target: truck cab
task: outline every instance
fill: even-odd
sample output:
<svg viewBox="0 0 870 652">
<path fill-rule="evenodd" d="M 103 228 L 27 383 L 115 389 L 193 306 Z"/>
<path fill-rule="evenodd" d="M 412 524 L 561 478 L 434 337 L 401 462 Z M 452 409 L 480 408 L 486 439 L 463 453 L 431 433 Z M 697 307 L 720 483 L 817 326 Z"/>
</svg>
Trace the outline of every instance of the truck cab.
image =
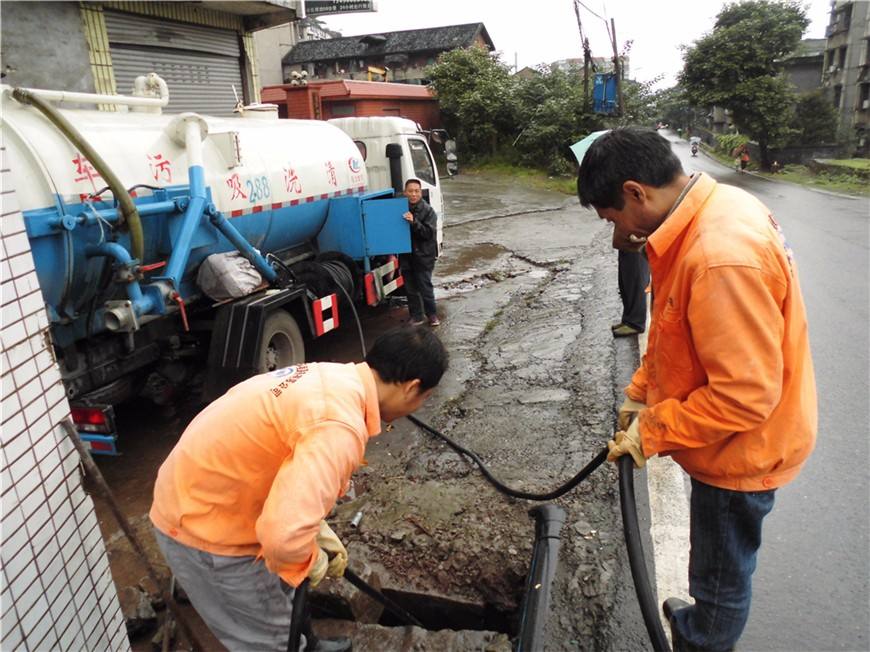
<svg viewBox="0 0 870 652">
<path fill-rule="evenodd" d="M 444 204 L 438 170 L 426 137 L 414 122 L 408 119 L 396 117 L 353 117 L 332 119 L 327 122 L 336 126 L 351 137 L 359 149 L 366 166 L 370 188 L 382 188 L 393 187 L 398 194 L 402 193 L 405 181 L 409 178 L 416 178 L 421 181 L 424 197 L 439 216 L 437 234 L 438 250 L 440 254 L 443 240 Z M 396 162 L 391 169 L 391 156 Z"/>
</svg>

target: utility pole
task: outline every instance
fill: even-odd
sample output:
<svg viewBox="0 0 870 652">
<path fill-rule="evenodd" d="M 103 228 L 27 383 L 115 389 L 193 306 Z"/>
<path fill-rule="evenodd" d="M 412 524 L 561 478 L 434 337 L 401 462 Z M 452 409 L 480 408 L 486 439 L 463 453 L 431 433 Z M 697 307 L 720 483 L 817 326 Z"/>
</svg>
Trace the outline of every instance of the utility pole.
<svg viewBox="0 0 870 652">
<path fill-rule="evenodd" d="M 622 117 L 623 111 L 622 80 L 621 67 L 618 53 L 614 19 L 610 18 L 610 33 L 613 52 L 613 68 L 616 76 L 617 96 L 617 115 Z"/>
<path fill-rule="evenodd" d="M 578 0 L 574 0 L 574 8 L 584 54 L 583 81 L 584 113 L 590 113 L 589 74 L 589 68 L 591 61 L 591 51 L 588 39 L 584 36 L 580 14 Z"/>
</svg>

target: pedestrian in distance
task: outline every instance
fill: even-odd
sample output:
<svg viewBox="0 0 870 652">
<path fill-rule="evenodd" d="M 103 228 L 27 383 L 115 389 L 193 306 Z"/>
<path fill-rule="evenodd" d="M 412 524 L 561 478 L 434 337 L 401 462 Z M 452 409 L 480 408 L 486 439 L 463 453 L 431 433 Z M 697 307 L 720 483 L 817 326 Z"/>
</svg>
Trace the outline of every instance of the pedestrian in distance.
<svg viewBox="0 0 870 652">
<path fill-rule="evenodd" d="M 743 631 L 750 611 L 752 577 L 761 540 L 762 522 L 773 506 L 775 491 L 796 477 L 814 447 L 817 425 L 817 400 L 805 310 L 793 256 L 776 221 L 762 202 L 740 189 L 719 183 L 704 173 L 687 176 L 667 141 L 651 130 L 617 129 L 596 138 L 586 153 L 579 171 L 578 186 L 582 204 L 593 207 L 625 237 L 645 238 L 655 296 L 647 350 L 619 409 L 618 432 L 609 444 L 611 461 L 629 453 L 639 468 L 653 455 L 670 456 L 691 477 L 689 591 L 695 604 L 669 597 L 662 607 L 671 627 L 675 650 L 732 650 Z"/>
<path fill-rule="evenodd" d="M 748 147 L 744 146 L 743 150 L 740 156 L 740 171 L 745 172 L 747 168 L 750 161 L 750 155 Z"/>
<path fill-rule="evenodd" d="M 437 245 L 437 223 L 438 217 L 435 211 L 422 197 L 422 184 L 419 179 L 410 178 L 405 182 L 404 191 L 409 207 L 402 217 L 410 224 L 412 252 L 400 255 L 400 263 L 408 304 L 410 320 L 413 325 L 420 325 L 426 323 L 435 328 L 441 323 L 437 314 L 432 275 L 438 254 Z"/>
<path fill-rule="evenodd" d="M 378 336 L 362 364 L 315 363 L 298 365 L 258 375 L 233 387 L 194 418 L 159 470 L 150 514 L 157 542 L 172 571 L 202 619 L 226 648 L 234 651 L 287 650 L 294 590 L 306 577 L 314 587 L 326 576 L 340 577 L 349 562 L 345 547 L 324 520 L 348 487 L 351 475 L 361 464 L 367 441 L 381 431 L 381 421 L 390 422 L 416 411 L 431 394 L 448 366 L 448 356 L 442 343 L 428 327 L 403 327 Z M 306 650 L 349 650 L 349 640 L 314 642 L 308 638 Z"/>
</svg>

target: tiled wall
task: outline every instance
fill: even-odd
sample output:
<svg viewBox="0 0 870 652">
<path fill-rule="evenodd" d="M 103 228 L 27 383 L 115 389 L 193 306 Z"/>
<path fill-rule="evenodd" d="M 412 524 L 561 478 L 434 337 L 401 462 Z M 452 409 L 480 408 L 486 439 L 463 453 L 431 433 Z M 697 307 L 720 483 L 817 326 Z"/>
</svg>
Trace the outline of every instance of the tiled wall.
<svg viewBox="0 0 870 652">
<path fill-rule="evenodd" d="M 0 650 L 130 650 L 130 646 L 92 501 L 82 490 L 77 453 L 58 424 L 69 415 L 69 406 L 48 339 L 48 323 L 22 218 L 10 180 L 5 148 L 0 147 L 0 235 L 0 283 L 2 359 L 2 459 L 0 463 L 0 491 L 2 495 L 0 605 Z"/>
</svg>

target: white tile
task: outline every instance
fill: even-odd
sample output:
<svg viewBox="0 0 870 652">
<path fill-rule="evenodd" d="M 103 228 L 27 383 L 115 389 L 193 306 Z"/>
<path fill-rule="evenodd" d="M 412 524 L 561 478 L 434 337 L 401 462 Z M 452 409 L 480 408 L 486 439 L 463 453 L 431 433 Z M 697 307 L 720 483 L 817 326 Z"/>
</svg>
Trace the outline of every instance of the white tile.
<svg viewBox="0 0 870 652">
<path fill-rule="evenodd" d="M 25 330 L 29 336 L 35 338 L 40 336 L 41 332 L 48 327 L 48 322 L 44 312 L 42 311 L 24 317 Z M 41 345 L 37 342 L 31 341 L 31 346 L 34 350 L 35 354 L 41 349 Z M 37 343 L 37 347 L 33 345 Z"/>
<path fill-rule="evenodd" d="M 0 643 L 0 647 L 4 652 L 7 650 L 15 650 L 23 642 L 23 638 L 20 627 L 17 624 L 17 622 L 12 622 L 8 626 L 4 622 L 2 627 L 3 637 Z"/>
<path fill-rule="evenodd" d="M 26 233 L 18 233 L 18 234 L 7 236 L 3 235 L 3 241 L 7 254 L 10 258 L 15 257 L 22 253 L 30 251 L 30 244 L 28 239 Z"/>
<path fill-rule="evenodd" d="M 25 496 L 20 496 L 20 505 L 25 519 L 28 525 L 28 530 L 32 536 L 39 531 L 50 516 L 48 509 L 47 500 L 43 490 L 38 487 Z M 34 543 L 39 546 L 39 541 Z"/>
<path fill-rule="evenodd" d="M 55 543 L 53 547 L 49 545 L 37 556 L 37 566 L 39 569 L 44 583 L 47 583 L 47 595 L 53 600 L 59 586 L 65 585 L 66 579 L 63 570 L 63 560 L 60 554 L 59 546 Z"/>
<path fill-rule="evenodd" d="M 10 215 L 4 215 L 3 220 L 4 221 L 15 215 L 21 215 L 20 210 L 20 206 L 16 194 L 11 186 L 11 180 L 9 185 L 6 184 L 4 179 L 3 189 L 4 193 L 2 197 L 2 212 Z M 15 232 L 15 229 L 10 227 L 9 229 L 3 231 L 3 233 L 11 233 Z M 6 175 L 4 172 L 4 178 Z M 11 190 L 14 192 L 9 192 Z"/>
<path fill-rule="evenodd" d="M 4 492 L 0 501 L 2 501 L 3 514 L 9 513 L 13 515 L 13 518 L 19 519 L 23 521 L 23 516 L 20 512 L 18 494 L 13 488 L 8 491 Z M 15 528 L 9 528 L 8 530 L 4 529 L 4 537 L 14 531 Z M 16 518 L 14 512 L 18 508 L 18 515 Z"/>
<path fill-rule="evenodd" d="M 33 357 L 33 353 L 29 343 L 25 342 L 14 345 L 13 347 L 4 346 L 8 357 L 9 368 L 17 367 L 29 359 Z"/>
<path fill-rule="evenodd" d="M 45 381 L 47 379 L 43 378 L 43 381 L 46 385 L 45 397 L 48 405 L 52 406 L 62 400 L 66 397 L 66 391 L 59 378 L 57 382 L 49 386 Z"/>
<path fill-rule="evenodd" d="M 18 393 L 16 392 L 11 394 L 7 395 L 2 398 L 2 407 L 0 407 L 4 418 L 4 424 L 7 418 L 7 415 L 14 415 L 22 408 Z M 4 439 L 6 434 L 7 430 L 4 426 Z"/>
<path fill-rule="evenodd" d="M 15 382 L 18 387 L 23 387 L 34 380 L 38 378 L 39 374 L 35 359 L 31 357 L 12 370 L 12 374 Z"/>
<path fill-rule="evenodd" d="M 70 414 L 69 404 L 64 400 L 50 407 L 49 415 L 52 423 L 56 426 L 66 419 Z M 61 440 L 68 441 L 68 440 L 65 430 L 56 427 L 55 434 L 56 441 L 60 442 Z"/>
<path fill-rule="evenodd" d="M 24 405 L 23 409 L 25 421 L 29 424 L 35 423 L 42 416 L 48 412 L 48 407 L 44 395 L 40 394 L 30 404 Z"/>
<path fill-rule="evenodd" d="M 27 335 L 23 321 L 18 321 L 4 326 L 0 335 L 0 341 L 2 341 L 3 347 L 8 349 L 20 343 L 26 339 Z"/>
<path fill-rule="evenodd" d="M 38 551 L 42 549 L 50 539 L 56 537 L 56 532 L 46 500 L 27 521 L 27 525 L 34 551 Z M 22 508 L 26 516 L 27 512 L 23 502 Z M 45 493 L 40 490 L 33 493 Z"/>
<path fill-rule="evenodd" d="M 24 316 L 17 300 L 13 300 L 3 305 L 0 311 L 0 324 L 5 326 L 17 320 L 19 320 Z"/>
<path fill-rule="evenodd" d="M 4 235 L 18 233 L 25 230 L 24 227 L 23 215 L 19 212 L 4 215 L 0 220 L 0 232 Z M 9 213 L 12 211 L 18 211 L 17 202 L 14 197 L 14 193 L 3 196 L 2 204 L 2 213 Z"/>
<path fill-rule="evenodd" d="M 0 541 L 4 541 L 8 535 L 13 533 L 23 526 L 24 522 L 23 516 L 17 502 L 17 497 L 14 505 L 10 505 L 8 510 L 4 496 L 3 506 L 2 525 L 2 538 Z"/>
<path fill-rule="evenodd" d="M 15 287 L 18 295 L 22 296 L 40 288 L 37 275 L 34 271 L 28 273 L 24 276 L 14 280 Z"/>
<path fill-rule="evenodd" d="M 2 549 L 0 551 L 4 564 L 4 570 L 9 570 L 5 568 L 8 561 L 16 557 L 29 542 L 29 538 L 26 529 L 22 527 L 10 533 L 4 533 L 4 539 Z M 27 551 L 26 558 L 30 558 L 33 554 Z M 24 563 L 24 560 L 19 560 L 19 564 Z"/>
<path fill-rule="evenodd" d="M 43 471 L 44 483 L 44 488 L 50 500 L 56 493 L 65 498 L 65 491 L 61 486 L 65 478 L 62 467 L 59 465 L 60 459 L 57 455 L 56 450 L 52 450 L 43 460 L 41 467 Z M 53 441 L 53 439 L 49 434 L 48 439 Z M 52 514 L 57 510 L 52 509 Z"/>
<path fill-rule="evenodd" d="M 2 376 L 0 376 L 0 387 L 2 387 L 2 395 L 5 396 L 15 391 L 15 383 L 13 371 L 4 367 L 2 372 Z"/>
<path fill-rule="evenodd" d="M 45 309 L 45 304 L 41 292 L 37 291 L 19 298 L 19 302 L 22 315 L 29 315 Z"/>
<path fill-rule="evenodd" d="M 60 643 L 58 647 L 62 650 L 84 650 L 84 640 L 78 626 L 74 623 L 68 627 L 66 631 L 61 636 Z"/>
<path fill-rule="evenodd" d="M 51 368 L 56 364 L 50 352 L 46 349 L 43 349 L 35 358 L 35 363 L 40 374 Z M 45 378 L 43 378 L 44 382 Z"/>
<path fill-rule="evenodd" d="M 36 500 L 44 500 L 46 496 L 44 491 L 40 486 L 42 482 L 38 467 L 32 466 L 29 470 L 16 481 L 15 485 L 23 510 L 25 505 L 32 494 L 37 494 Z M 24 511 L 25 515 L 28 512 Z"/>
<path fill-rule="evenodd" d="M 56 448 L 56 443 L 50 429 L 45 430 L 39 424 L 43 421 L 48 422 L 48 416 L 44 416 L 37 424 L 30 429 L 31 437 L 34 441 L 33 448 L 34 455 L 43 473 L 47 473 L 51 468 L 42 466 L 47 463 L 45 457 Z"/>
<path fill-rule="evenodd" d="M 25 453 L 30 449 L 32 445 L 26 431 L 16 435 L 10 428 L 9 439 L 4 439 L 3 444 L 4 453 L 8 461 L 12 463 L 19 459 Z M 6 406 L 6 402 L 4 402 L 4 410 Z M 4 424 L 4 430 L 8 427 Z"/>
<path fill-rule="evenodd" d="M 52 622 L 45 597 L 39 594 L 38 599 L 27 613 L 21 616 L 21 626 L 23 630 L 27 632 L 28 641 L 31 640 L 37 642 L 41 641 L 47 634 L 51 630 Z"/>
<path fill-rule="evenodd" d="M 32 557 L 25 555 L 27 562 L 19 567 L 17 573 L 13 574 L 7 571 L 7 576 L 10 580 L 10 586 L 17 612 L 22 616 L 37 602 L 43 590 L 38 578 L 38 570 Z M 28 548 L 21 553 L 30 552 Z M 13 562 L 23 555 L 19 554 Z M 29 632 L 29 628 L 25 627 L 25 631 Z"/>
<path fill-rule="evenodd" d="M 15 286 L 14 281 L 9 277 L 4 277 L 3 280 L 2 285 L 0 285 L 0 304 L 4 304 L 16 299 L 18 295 Z M 4 261 L 4 264 L 8 266 L 8 261 Z"/>
<path fill-rule="evenodd" d="M 57 534 L 58 540 L 64 542 L 62 549 L 62 553 L 73 537 L 76 533 L 76 527 L 74 518 L 72 514 L 72 509 L 67 499 L 63 504 L 60 505 L 55 513 L 55 522 L 57 526 Z"/>
<path fill-rule="evenodd" d="M 26 545 L 9 559 L 4 561 L 4 571 L 10 582 L 10 587 L 13 593 L 13 599 L 17 602 L 19 596 L 24 590 L 28 586 L 29 582 L 18 579 L 21 577 L 35 579 L 37 570 L 35 566 L 31 548 Z"/>
<path fill-rule="evenodd" d="M 12 437 L 19 433 L 25 433 L 27 427 L 24 418 L 24 414 L 20 411 L 9 414 L 4 411 L 4 420 L 2 426 L 2 436 L 5 443 L 6 437 Z M 7 461 L 11 461 L 7 456 Z"/>
<path fill-rule="evenodd" d="M 18 483 L 19 479 L 26 475 L 35 465 L 35 461 L 31 453 L 28 448 L 22 456 L 14 460 L 10 460 L 10 472 L 14 485 Z M 23 493 L 18 496 L 23 498 Z"/>
<path fill-rule="evenodd" d="M 11 268 L 8 259 L 3 259 L 5 260 L 0 261 L 0 281 L 5 281 L 11 278 Z"/>
</svg>

